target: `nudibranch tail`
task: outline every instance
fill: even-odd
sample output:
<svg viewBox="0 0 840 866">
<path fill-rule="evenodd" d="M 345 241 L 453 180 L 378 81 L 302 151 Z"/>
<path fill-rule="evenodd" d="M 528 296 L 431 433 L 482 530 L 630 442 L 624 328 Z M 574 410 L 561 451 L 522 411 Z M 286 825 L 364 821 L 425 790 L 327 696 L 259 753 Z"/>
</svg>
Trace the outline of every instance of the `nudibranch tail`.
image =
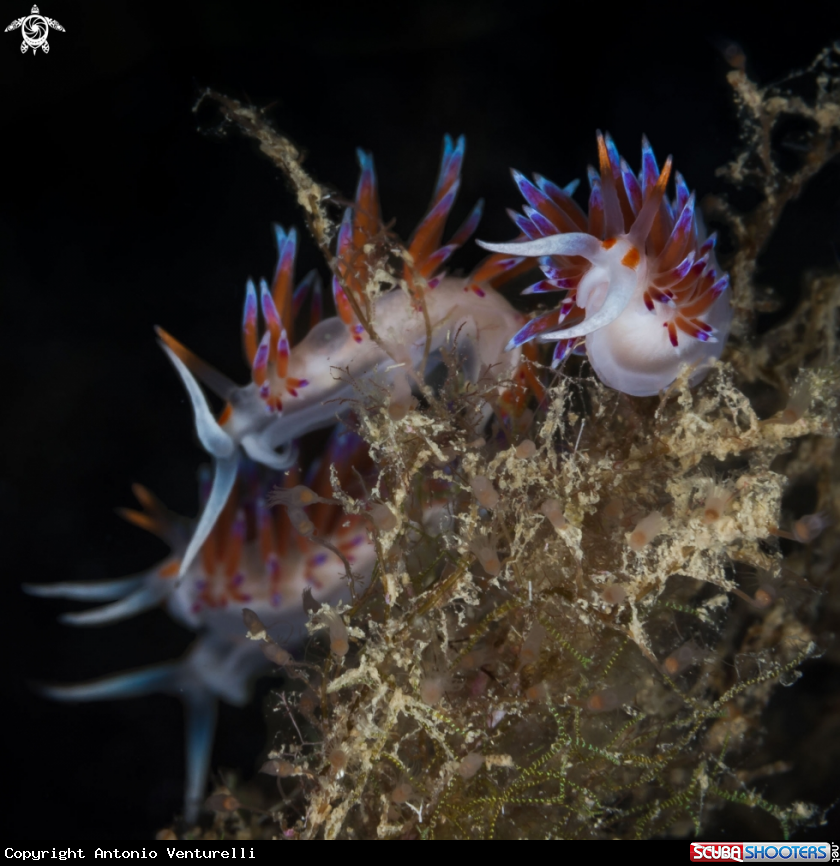
<svg viewBox="0 0 840 866">
<path fill-rule="evenodd" d="M 681 175 L 676 172 L 676 196 L 670 201 L 666 194 L 673 163 L 669 156 L 660 172 L 648 139 L 642 139 L 642 168 L 637 176 L 620 156 L 610 136 L 598 133 L 599 171 L 589 168 L 590 195 L 587 219 L 567 193 L 537 174 L 533 183 L 516 171 L 512 174 L 527 203 L 522 214 L 511 215 L 522 236 L 515 243 L 480 245 L 498 255 L 536 259 L 543 276 L 524 293 L 565 292 L 561 306 L 527 323 L 508 343 L 509 350 L 529 341 L 560 341 L 551 364 L 555 366 L 572 351 L 583 347 L 600 379 L 607 385 L 636 396 L 653 395 L 671 383 L 685 364 L 695 369 L 691 381 L 697 381 L 721 352 L 729 329 L 728 275 L 719 273 L 714 256 L 714 236 L 706 239 L 694 199 Z"/>
</svg>

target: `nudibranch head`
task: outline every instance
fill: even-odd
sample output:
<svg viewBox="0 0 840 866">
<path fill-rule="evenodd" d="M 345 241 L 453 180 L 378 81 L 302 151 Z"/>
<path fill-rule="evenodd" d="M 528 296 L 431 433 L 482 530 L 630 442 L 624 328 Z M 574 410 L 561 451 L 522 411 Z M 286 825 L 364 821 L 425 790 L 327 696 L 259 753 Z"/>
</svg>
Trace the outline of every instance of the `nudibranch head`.
<svg viewBox="0 0 840 866">
<path fill-rule="evenodd" d="M 670 156 L 660 173 L 651 145 L 643 138 L 641 170 L 637 176 L 620 156 L 610 136 L 598 133 L 599 172 L 589 167 L 590 196 L 587 215 L 572 198 L 576 183 L 561 188 L 538 174 L 533 183 L 514 170 L 514 178 L 527 203 L 523 214 L 510 214 L 522 234 L 514 243 L 480 245 L 495 253 L 535 259 L 544 276 L 524 293 L 566 292 L 559 307 L 528 322 L 510 341 L 509 349 L 531 341 L 556 342 L 552 366 L 556 366 L 574 350 L 585 351 L 598 377 L 608 386 L 635 396 L 653 395 L 672 383 L 685 365 L 693 369 L 691 384 L 700 380 L 721 353 L 730 328 L 729 276 L 720 272 L 714 256 L 715 235 L 707 238 L 694 199 L 680 173 L 676 173 L 676 195 L 671 201 L 665 196 L 672 165 Z"/>
</svg>

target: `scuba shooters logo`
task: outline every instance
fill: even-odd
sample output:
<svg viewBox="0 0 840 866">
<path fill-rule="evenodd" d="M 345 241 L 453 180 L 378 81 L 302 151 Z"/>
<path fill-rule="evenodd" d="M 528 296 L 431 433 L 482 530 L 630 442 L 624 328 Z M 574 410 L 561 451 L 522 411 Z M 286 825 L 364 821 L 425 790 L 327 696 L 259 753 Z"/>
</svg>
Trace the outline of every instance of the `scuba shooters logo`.
<svg viewBox="0 0 840 866">
<path fill-rule="evenodd" d="M 695 862 L 834 862 L 840 861 L 840 849 L 838 845 L 825 842 L 793 843 L 783 842 L 779 843 L 747 842 L 710 843 L 693 842 L 690 845 L 690 861 Z"/>
<path fill-rule="evenodd" d="M 66 30 L 55 20 L 40 14 L 37 5 L 33 5 L 30 15 L 14 20 L 4 31 L 8 32 L 20 28 L 23 39 L 21 46 L 21 52 L 25 54 L 30 47 L 34 56 L 39 48 L 47 55 L 50 48 L 47 38 L 50 28 L 62 32 Z"/>
</svg>

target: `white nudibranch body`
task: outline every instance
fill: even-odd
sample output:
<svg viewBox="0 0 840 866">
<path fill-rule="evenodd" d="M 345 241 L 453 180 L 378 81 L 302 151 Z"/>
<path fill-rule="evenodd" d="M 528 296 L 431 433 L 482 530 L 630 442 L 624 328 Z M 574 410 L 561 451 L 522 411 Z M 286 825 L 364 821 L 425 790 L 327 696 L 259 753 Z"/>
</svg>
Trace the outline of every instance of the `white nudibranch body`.
<svg viewBox="0 0 840 866">
<path fill-rule="evenodd" d="M 664 196 L 671 170 L 670 156 L 660 174 L 649 143 L 643 140 L 642 169 L 637 177 L 620 157 L 610 137 L 598 134 L 600 174 L 589 168 L 591 191 L 588 216 L 571 198 L 576 183 L 562 189 L 538 175 L 532 183 L 515 171 L 513 176 L 528 203 L 523 215 L 512 215 L 522 234 L 516 243 L 480 245 L 493 252 L 537 259 L 544 278 L 524 291 L 528 294 L 566 291 L 561 306 L 530 321 L 509 343 L 510 349 L 532 340 L 557 343 L 552 364 L 556 366 L 573 351 L 585 351 L 598 377 L 608 386 L 635 396 L 652 396 L 670 385 L 686 366 L 691 370 L 690 384 L 700 381 L 721 353 L 730 328 L 729 276 L 719 274 L 714 255 L 715 236 L 708 238 L 695 208 L 695 199 L 677 172 L 675 197 L 671 202 Z"/>
</svg>

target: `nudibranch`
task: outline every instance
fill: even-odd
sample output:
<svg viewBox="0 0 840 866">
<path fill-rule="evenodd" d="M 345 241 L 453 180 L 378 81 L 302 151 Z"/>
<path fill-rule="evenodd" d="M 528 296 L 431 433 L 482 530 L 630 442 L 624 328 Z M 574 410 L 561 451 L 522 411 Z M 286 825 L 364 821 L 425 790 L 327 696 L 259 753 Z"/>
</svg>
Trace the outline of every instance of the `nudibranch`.
<svg viewBox="0 0 840 866">
<path fill-rule="evenodd" d="M 243 322 L 243 342 L 252 371 L 252 382 L 240 387 L 197 357 L 162 329 L 158 329 L 163 347 L 183 381 L 192 403 L 198 440 L 214 459 L 214 479 L 207 503 L 180 565 L 184 574 L 215 523 L 234 484 L 241 452 L 266 467 L 284 470 L 295 463 L 294 441 L 311 431 L 334 423 L 343 403 L 355 395 L 358 383 L 370 378 L 402 394 L 440 362 L 442 349 L 455 350 L 469 379 L 491 370 L 499 381 L 518 375 L 520 349 L 505 354 L 505 346 L 525 320 L 499 293 L 481 287 L 504 276 L 523 259 L 493 255 L 467 278 L 450 278 L 442 268 L 451 254 L 471 236 L 481 215 L 481 201 L 447 244 L 440 245 L 445 225 L 458 191 L 465 144 L 463 136 L 455 143 L 447 135 L 439 175 L 429 210 L 404 248 L 384 231 L 372 156 L 358 150 L 361 172 L 353 207 L 346 208 L 338 233 L 332 289 L 338 315 L 321 321 L 321 292 L 318 277 L 308 277 L 293 291 L 292 270 L 297 240 L 295 231 L 277 230 L 279 259 L 272 287 L 262 280 L 259 293 L 252 281 L 247 286 Z M 310 330 L 299 344 L 292 346 L 292 324 L 307 292 L 312 293 Z M 199 381 L 227 402 L 218 420 L 212 413 Z M 396 253 L 404 259 L 403 276 L 398 278 L 383 262 Z M 375 282 L 391 283 L 389 290 L 371 290 Z M 259 335 L 258 310 L 262 312 L 264 330 Z"/>
<path fill-rule="evenodd" d="M 522 234 L 516 242 L 500 244 L 478 243 L 494 253 L 535 258 L 544 276 L 523 293 L 566 292 L 558 308 L 532 319 L 509 341 L 510 350 L 532 341 L 556 343 L 552 365 L 557 366 L 571 351 L 585 352 L 600 381 L 612 388 L 634 396 L 654 395 L 671 384 L 686 365 L 691 369 L 690 384 L 698 383 L 721 353 L 729 331 L 731 316 L 728 275 L 720 272 L 714 256 L 715 236 L 707 236 L 683 176 L 676 172 L 676 194 L 672 201 L 665 196 L 673 162 L 669 156 L 661 173 L 648 140 L 643 138 L 641 170 L 637 176 L 620 156 L 610 136 L 597 133 L 600 172 L 588 168 L 590 191 L 587 215 L 571 197 L 576 184 L 562 188 L 538 174 L 532 182 L 515 170 L 512 175 L 527 203 L 523 214 L 510 214 Z"/>
<path fill-rule="evenodd" d="M 277 642 L 299 647 L 306 618 L 301 595 L 308 588 L 319 602 L 334 603 L 349 596 L 347 568 L 362 585 L 370 579 L 375 559 L 366 516 L 346 514 L 331 497 L 334 478 L 353 496 L 365 498 L 353 485 L 367 461 L 365 445 L 336 422 L 360 396 L 359 385 L 370 381 L 391 394 L 391 403 L 411 397 L 411 390 L 446 355 L 459 361 L 467 379 L 492 377 L 500 387 L 499 409 L 522 402 L 520 379 L 539 389 L 532 370 L 519 362 L 522 351 L 505 352 L 507 344 L 526 319 L 491 288 L 512 274 L 523 258 L 491 255 L 467 278 L 448 277 L 443 268 L 450 255 L 472 235 L 481 214 L 480 202 L 448 243 L 441 245 L 444 227 L 458 190 L 465 143 L 446 138 L 439 176 L 430 208 L 405 247 L 383 228 L 372 158 L 359 150 L 361 173 L 354 204 L 345 210 L 337 235 L 332 290 L 338 316 L 322 319 L 322 285 L 314 272 L 293 287 L 297 234 L 275 226 L 279 260 L 272 283 L 247 281 L 242 331 L 252 382 L 240 387 L 158 328 L 161 344 L 185 385 L 192 406 L 197 436 L 214 463 L 201 484 L 201 514 L 197 522 L 173 515 L 141 486 L 134 489 L 144 511 L 124 511 L 130 521 L 161 536 L 171 547 L 171 556 L 145 574 L 109 581 L 27 585 L 29 594 L 106 604 L 61 617 L 66 624 L 85 626 L 113 624 L 162 604 L 176 621 L 200 633 L 197 641 L 183 660 L 82 684 L 44 687 L 43 693 L 58 700 L 81 701 L 129 697 L 160 691 L 178 695 L 185 703 L 187 722 L 187 776 L 185 817 L 195 820 L 205 791 L 218 699 L 240 706 L 248 699 L 250 681 L 270 664 L 259 642 L 245 638 L 242 608 L 253 610 Z M 296 440 L 315 429 L 336 425 L 329 448 L 301 487 L 298 483 Z M 309 295 L 309 331 L 295 346 L 292 325 Z M 216 418 L 199 382 L 226 401 Z"/>
<path fill-rule="evenodd" d="M 446 244 L 442 235 L 459 189 L 465 142 L 447 137 L 430 207 L 406 245 L 384 227 L 372 157 L 359 150 L 360 176 L 353 204 L 345 209 L 329 250 L 335 317 L 323 318 L 323 288 L 315 272 L 294 285 L 297 232 L 275 227 L 279 261 L 272 281 L 247 282 L 241 335 L 252 379 L 240 387 L 159 328 L 160 342 L 189 394 L 197 437 L 214 462 L 202 484 L 200 517 L 194 521 L 171 515 L 145 488 L 134 488 L 144 510 L 125 512 L 130 521 L 161 536 L 171 547 L 171 556 L 145 574 L 98 583 L 62 583 L 26 587 L 32 594 L 105 604 L 62 617 L 69 624 L 84 626 L 116 623 L 158 605 L 200 636 L 184 660 L 87 683 L 45 688 L 44 693 L 61 700 L 98 700 L 166 691 L 185 700 L 188 728 L 186 818 L 196 818 L 207 780 L 217 700 L 244 704 L 252 678 L 286 654 L 277 644 L 299 643 L 306 618 L 302 595 L 313 590 L 318 601 L 332 604 L 351 596 L 351 581 L 365 584 L 373 572 L 376 552 L 369 533 L 385 505 L 368 501 L 365 490 L 352 487 L 370 467 L 363 442 L 337 424 L 350 407 L 374 394 L 390 394 L 388 411 L 396 418 L 436 365 L 457 362 L 466 381 L 490 383 L 480 410 L 484 419 L 523 411 L 529 392 L 540 398 L 544 390 L 530 364 L 538 342 L 556 341 L 555 366 L 572 351 L 585 351 L 603 383 L 631 395 L 652 395 L 673 382 L 685 364 L 696 382 L 721 351 L 729 329 L 728 277 L 717 272 L 713 237 L 706 238 L 689 191 L 678 173 L 674 200 L 666 199 L 672 161 L 660 172 L 646 140 L 638 177 L 619 157 L 610 138 L 599 135 L 600 174 L 591 169 L 588 216 L 573 202 L 574 183 L 562 189 L 538 175 L 533 183 L 513 173 L 528 205 L 513 219 L 523 235 L 513 244 L 483 245 L 493 253 L 466 277 L 450 276 L 444 268 L 452 253 L 472 236 L 481 215 L 480 201 Z M 559 308 L 529 321 L 496 290 L 504 282 L 539 266 L 545 276 L 526 292 L 566 292 Z M 300 485 L 296 443 L 307 433 L 336 424 L 327 452 Z M 276 642 L 274 656 L 244 632 L 244 607 Z M 347 515 L 332 497 L 335 479 L 370 512 Z M 325 610 L 321 617 L 336 632 L 346 652 L 346 635 L 340 613 Z M 308 332 L 295 344 L 295 327 L 308 297 Z M 225 401 L 220 415 L 213 412 L 203 387 Z"/>
</svg>

